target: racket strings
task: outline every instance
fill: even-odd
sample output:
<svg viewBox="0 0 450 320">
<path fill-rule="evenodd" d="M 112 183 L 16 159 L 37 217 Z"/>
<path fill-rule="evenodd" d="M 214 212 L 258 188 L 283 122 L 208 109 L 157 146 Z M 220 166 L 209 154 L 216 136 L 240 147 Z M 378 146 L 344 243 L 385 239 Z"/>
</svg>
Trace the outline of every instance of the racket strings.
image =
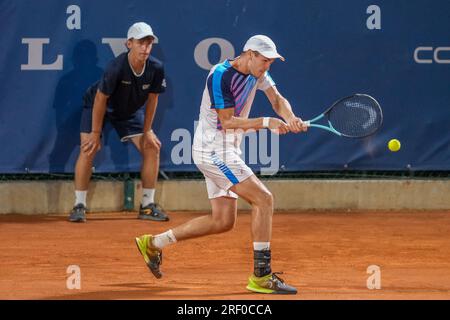
<svg viewBox="0 0 450 320">
<path fill-rule="evenodd" d="M 330 111 L 328 115 L 328 119 L 334 129 L 346 136 L 353 137 L 361 137 L 369 135 L 376 131 L 380 127 L 382 120 L 382 114 L 379 105 L 374 101 L 367 97 L 354 97 L 338 102 Z"/>
</svg>

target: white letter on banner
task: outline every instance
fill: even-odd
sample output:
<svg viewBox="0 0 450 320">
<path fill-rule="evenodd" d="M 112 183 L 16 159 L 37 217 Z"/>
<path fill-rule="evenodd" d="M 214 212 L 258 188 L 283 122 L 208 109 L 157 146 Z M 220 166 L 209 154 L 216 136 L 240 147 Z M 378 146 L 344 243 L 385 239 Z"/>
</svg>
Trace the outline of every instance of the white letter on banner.
<svg viewBox="0 0 450 320">
<path fill-rule="evenodd" d="M 28 64 L 21 64 L 21 70 L 63 70 L 63 55 L 57 55 L 57 59 L 53 63 L 49 64 L 43 64 L 43 44 L 50 44 L 50 38 L 22 38 L 22 44 L 28 44 Z"/>
<path fill-rule="evenodd" d="M 443 59 L 439 58 L 439 53 L 442 51 L 446 52 L 450 52 L 450 47 L 439 47 L 435 49 L 434 54 L 434 60 L 438 63 L 446 64 L 450 63 L 450 59 Z"/>
<path fill-rule="evenodd" d="M 370 5 L 367 9 L 366 13 L 369 14 L 373 14 L 367 18 L 366 25 L 369 30 L 377 29 L 381 29 L 381 10 L 379 6 L 375 5 Z"/>
<path fill-rule="evenodd" d="M 219 62 L 224 60 L 228 58 L 233 58 L 235 53 L 234 47 L 228 40 L 221 38 L 207 38 L 198 43 L 194 51 L 194 57 L 195 61 L 199 67 L 206 70 L 210 70 L 215 63 L 211 64 L 208 58 L 208 53 L 211 45 L 216 44 L 220 47 L 220 51 L 221 53 L 220 57 Z"/>
<path fill-rule="evenodd" d="M 116 57 L 123 53 L 127 51 L 127 48 L 125 44 L 127 39 L 125 38 L 102 38 L 102 44 L 108 44 L 113 52 L 114 57 Z"/>
<path fill-rule="evenodd" d="M 69 30 L 73 30 L 75 29 L 80 30 L 81 28 L 81 10 L 79 6 L 75 5 L 70 5 L 69 7 L 68 5 L 66 12 L 68 14 L 72 14 L 67 18 L 66 23 L 66 25 Z"/>
<path fill-rule="evenodd" d="M 416 63 L 425 64 L 429 64 L 433 63 L 433 60 L 431 59 L 424 59 L 419 57 L 419 52 L 424 51 L 432 51 L 433 49 L 433 47 L 417 47 L 414 52 L 414 59 Z"/>
<path fill-rule="evenodd" d="M 260 169 L 261 175 L 273 175 L 277 173 L 279 169 L 280 158 L 279 145 L 279 134 L 272 133 L 268 130 L 259 130 L 259 155 L 261 164 L 265 165 L 270 164 L 270 167 L 261 167 Z M 268 133 L 270 136 L 270 155 L 269 157 L 268 144 Z"/>
</svg>

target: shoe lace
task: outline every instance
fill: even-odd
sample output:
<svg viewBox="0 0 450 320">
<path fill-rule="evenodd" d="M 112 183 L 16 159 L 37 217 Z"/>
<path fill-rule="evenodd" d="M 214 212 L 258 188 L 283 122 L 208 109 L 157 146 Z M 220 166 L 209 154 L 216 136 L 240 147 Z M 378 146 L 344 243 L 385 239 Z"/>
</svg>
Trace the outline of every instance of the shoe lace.
<svg viewBox="0 0 450 320">
<path fill-rule="evenodd" d="M 162 211 L 163 210 L 161 206 L 157 203 L 155 203 L 151 204 L 152 207 L 159 211 Z"/>
<path fill-rule="evenodd" d="M 274 280 L 281 281 L 279 282 L 284 283 L 284 280 L 279 277 L 278 274 L 280 274 L 280 275 L 284 273 L 285 272 L 274 272 L 272 273 L 272 277 Z"/>
<path fill-rule="evenodd" d="M 160 250 L 157 251 L 157 255 L 159 262 L 159 264 L 162 265 L 162 260 L 163 258 L 162 251 Z M 146 253 L 149 254 L 149 252 Z"/>
<path fill-rule="evenodd" d="M 143 209 L 144 214 L 154 216 L 159 216 L 162 211 L 162 207 L 158 204 L 154 203 L 152 203 L 147 206 L 142 208 L 141 210 Z"/>
<path fill-rule="evenodd" d="M 84 205 L 80 203 L 80 204 L 75 205 L 72 210 L 72 212 L 77 213 L 82 213 L 83 211 L 87 211 L 87 209 Z"/>
<path fill-rule="evenodd" d="M 162 251 L 160 251 L 159 254 L 159 264 L 162 265 L 163 258 Z"/>
</svg>

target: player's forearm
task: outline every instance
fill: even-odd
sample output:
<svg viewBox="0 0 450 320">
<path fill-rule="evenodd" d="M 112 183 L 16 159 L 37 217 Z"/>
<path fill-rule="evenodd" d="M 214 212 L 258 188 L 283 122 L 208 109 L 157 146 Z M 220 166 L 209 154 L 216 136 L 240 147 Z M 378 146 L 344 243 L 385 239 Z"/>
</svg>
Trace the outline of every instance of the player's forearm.
<svg viewBox="0 0 450 320">
<path fill-rule="evenodd" d="M 223 119 L 221 120 L 222 128 L 226 130 L 231 129 L 239 129 L 246 130 L 253 129 L 258 130 L 263 128 L 263 118 L 241 118 L 232 116 L 228 119 Z"/>
<path fill-rule="evenodd" d="M 158 101 L 158 96 L 152 96 L 154 97 L 150 97 L 147 103 L 147 104 L 145 112 L 144 127 L 143 132 L 146 132 L 152 129 L 152 126 L 157 107 Z"/>
<path fill-rule="evenodd" d="M 277 99 L 277 103 L 273 106 L 274 111 L 282 118 L 287 122 L 290 118 L 295 117 L 295 115 L 292 110 L 292 108 L 288 100 L 281 96 L 280 95 Z"/>
</svg>

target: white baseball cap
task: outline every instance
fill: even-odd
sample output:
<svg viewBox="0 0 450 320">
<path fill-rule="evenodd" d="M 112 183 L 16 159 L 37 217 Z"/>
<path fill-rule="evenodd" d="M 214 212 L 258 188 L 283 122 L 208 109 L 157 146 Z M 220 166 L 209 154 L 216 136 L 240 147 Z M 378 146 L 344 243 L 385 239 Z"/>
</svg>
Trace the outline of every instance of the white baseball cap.
<svg viewBox="0 0 450 320">
<path fill-rule="evenodd" d="M 267 36 L 261 34 L 257 34 L 259 35 L 254 36 L 247 40 L 244 47 L 244 51 L 250 50 L 257 51 L 265 57 L 271 59 L 279 58 L 282 61 L 284 61 L 284 57 L 280 55 L 277 51 L 277 47 L 273 41 Z"/>
<path fill-rule="evenodd" d="M 255 35 L 248 39 L 244 47 L 243 51 L 252 50 L 258 52 L 265 57 L 270 59 L 274 58 L 278 58 L 283 61 L 285 61 L 284 57 L 280 55 L 277 51 L 275 43 L 268 37 L 264 35 Z"/>
<path fill-rule="evenodd" d="M 137 22 L 132 25 L 129 29 L 127 35 L 127 40 L 134 39 L 141 39 L 146 37 L 149 36 L 153 37 L 157 42 L 159 40 L 158 39 L 154 34 L 152 29 L 151 26 L 144 22 Z"/>
</svg>

